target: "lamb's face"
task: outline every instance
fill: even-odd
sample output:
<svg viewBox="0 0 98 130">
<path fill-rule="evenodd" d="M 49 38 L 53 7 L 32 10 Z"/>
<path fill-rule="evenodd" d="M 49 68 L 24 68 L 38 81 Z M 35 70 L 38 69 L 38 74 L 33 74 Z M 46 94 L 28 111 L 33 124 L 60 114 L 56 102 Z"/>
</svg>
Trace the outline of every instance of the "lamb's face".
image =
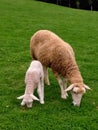
<svg viewBox="0 0 98 130">
<path fill-rule="evenodd" d="M 39 101 L 39 99 L 35 96 L 32 94 L 25 94 L 19 97 L 16 98 L 19 99 L 23 99 L 21 103 L 21 107 L 22 106 L 26 105 L 29 109 L 30 108 L 32 107 L 33 100 L 35 100 Z"/>
<path fill-rule="evenodd" d="M 24 106 L 25 105 L 29 108 L 33 107 L 32 106 L 33 99 L 32 98 L 28 93 L 28 95 L 26 94 L 23 99 L 21 103 L 21 106 Z"/>
</svg>

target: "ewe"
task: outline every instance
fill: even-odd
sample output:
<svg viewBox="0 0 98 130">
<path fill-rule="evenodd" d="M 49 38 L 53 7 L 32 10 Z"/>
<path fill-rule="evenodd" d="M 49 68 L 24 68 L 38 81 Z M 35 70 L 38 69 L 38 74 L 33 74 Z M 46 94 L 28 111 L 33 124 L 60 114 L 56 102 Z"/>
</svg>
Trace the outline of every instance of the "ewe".
<svg viewBox="0 0 98 130">
<path fill-rule="evenodd" d="M 17 98 L 18 99 L 23 99 L 21 103 L 21 104 L 23 107 L 26 103 L 27 107 L 31 108 L 32 106 L 33 99 L 34 100 L 38 100 L 39 102 L 39 99 L 35 96 L 33 94 L 36 87 L 37 87 L 37 91 L 40 99 L 40 103 L 43 104 L 44 104 L 44 77 L 43 68 L 40 62 L 35 60 L 31 62 L 30 66 L 27 71 L 26 73 L 25 80 L 26 85 L 25 94 Z"/>
<path fill-rule="evenodd" d="M 82 95 L 85 93 L 86 89 L 91 89 L 83 83 L 83 80 L 80 72 L 75 59 L 74 53 L 72 48 L 69 44 L 65 42 L 55 34 L 50 31 L 46 30 L 41 30 L 37 32 L 32 36 L 30 43 L 30 49 L 33 60 L 34 59 L 38 60 L 42 63 L 44 71 L 45 78 L 45 82 L 49 85 L 48 72 L 48 68 L 49 66 L 52 70 L 57 79 L 61 89 L 61 97 L 65 99 L 67 98 L 67 91 L 71 90 L 73 102 L 74 105 L 79 106 L 80 106 Z M 67 89 L 66 86 L 66 82 L 67 80 L 70 84 L 70 85 Z M 61 77 L 61 75 L 64 79 L 62 81 Z"/>
</svg>

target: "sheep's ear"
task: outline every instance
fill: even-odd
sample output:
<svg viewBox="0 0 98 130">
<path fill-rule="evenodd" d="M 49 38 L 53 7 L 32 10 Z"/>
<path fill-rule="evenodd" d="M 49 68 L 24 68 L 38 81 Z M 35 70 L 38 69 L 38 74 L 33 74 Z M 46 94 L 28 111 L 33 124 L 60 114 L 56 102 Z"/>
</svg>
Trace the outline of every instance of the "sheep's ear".
<svg viewBox="0 0 98 130">
<path fill-rule="evenodd" d="M 89 90 L 91 90 L 91 88 L 84 84 L 84 88 L 85 88 Z"/>
<path fill-rule="evenodd" d="M 66 89 L 65 90 L 66 92 L 72 90 L 74 86 L 74 84 L 72 84 Z"/>
<path fill-rule="evenodd" d="M 23 99 L 24 97 L 24 95 L 21 96 L 16 98 L 19 99 Z"/>
<path fill-rule="evenodd" d="M 32 94 L 31 95 L 32 99 L 35 100 L 39 101 L 39 99 L 35 96 Z"/>
</svg>

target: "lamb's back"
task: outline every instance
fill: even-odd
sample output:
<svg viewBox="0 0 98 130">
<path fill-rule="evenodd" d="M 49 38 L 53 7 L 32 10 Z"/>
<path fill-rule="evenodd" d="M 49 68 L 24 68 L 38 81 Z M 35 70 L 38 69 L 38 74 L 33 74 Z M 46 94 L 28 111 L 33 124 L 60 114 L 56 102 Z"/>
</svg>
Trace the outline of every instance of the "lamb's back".
<svg viewBox="0 0 98 130">
<path fill-rule="evenodd" d="M 26 74 L 25 78 L 25 82 L 29 82 L 38 83 L 40 79 L 41 76 L 42 78 L 43 74 L 43 68 L 40 62 L 38 61 L 33 60 L 35 61 L 31 62 L 30 66 L 27 71 Z"/>
</svg>

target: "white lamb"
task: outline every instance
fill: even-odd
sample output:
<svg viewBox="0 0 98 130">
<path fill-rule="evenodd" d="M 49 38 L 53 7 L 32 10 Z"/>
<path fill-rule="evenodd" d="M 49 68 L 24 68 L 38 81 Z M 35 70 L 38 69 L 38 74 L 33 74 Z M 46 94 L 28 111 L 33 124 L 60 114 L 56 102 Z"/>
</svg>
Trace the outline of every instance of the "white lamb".
<svg viewBox="0 0 98 130">
<path fill-rule="evenodd" d="M 83 79 L 80 72 L 75 59 L 74 53 L 72 48 L 69 44 L 65 42 L 55 34 L 50 31 L 46 30 L 39 30 L 41 31 L 37 31 L 32 37 L 30 43 L 30 48 L 31 54 L 33 59 L 39 60 L 42 64 L 44 69 L 45 81 L 49 86 L 50 82 L 49 84 L 48 73 L 48 68 L 49 66 L 52 70 L 57 79 L 61 89 L 61 97 L 65 99 L 67 98 L 67 91 L 71 90 L 73 100 L 73 104 L 77 106 L 80 106 L 82 95 L 85 93 L 86 89 L 90 89 L 88 86 L 83 83 Z M 67 81 L 71 84 L 67 89 L 66 87 L 66 81 Z M 63 81 L 61 77 L 61 75 L 63 77 Z"/>
<path fill-rule="evenodd" d="M 35 96 L 33 94 L 36 87 L 37 87 L 37 91 L 40 99 L 40 103 L 43 104 L 44 104 L 44 76 L 42 64 L 38 61 L 35 60 L 31 62 L 30 66 L 27 71 L 26 73 L 25 80 L 26 85 L 25 94 L 17 98 L 18 99 L 23 99 L 21 103 L 22 106 L 27 105 L 28 108 L 31 108 L 32 106 L 33 99 L 34 100 L 38 100 L 39 102 L 39 99 Z"/>
</svg>

